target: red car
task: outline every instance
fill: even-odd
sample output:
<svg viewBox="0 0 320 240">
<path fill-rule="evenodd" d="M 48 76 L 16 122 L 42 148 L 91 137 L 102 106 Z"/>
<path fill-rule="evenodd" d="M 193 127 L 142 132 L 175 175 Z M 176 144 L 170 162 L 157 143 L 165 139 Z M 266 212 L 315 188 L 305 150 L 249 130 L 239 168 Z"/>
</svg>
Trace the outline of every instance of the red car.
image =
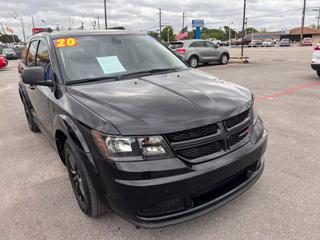
<svg viewBox="0 0 320 240">
<path fill-rule="evenodd" d="M 301 44 L 301 46 L 313 46 L 313 42 L 311 38 L 304 38 Z"/>
<path fill-rule="evenodd" d="M 9 64 L 8 63 L 7 59 L 3 56 L 0 55 L 0 69 L 5 67 Z"/>
</svg>

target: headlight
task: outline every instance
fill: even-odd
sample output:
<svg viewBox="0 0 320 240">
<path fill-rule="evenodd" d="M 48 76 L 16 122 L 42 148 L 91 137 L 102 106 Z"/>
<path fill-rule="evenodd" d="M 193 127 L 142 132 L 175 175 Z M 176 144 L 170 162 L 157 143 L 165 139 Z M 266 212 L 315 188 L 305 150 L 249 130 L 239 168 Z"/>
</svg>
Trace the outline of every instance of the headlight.
<svg viewBox="0 0 320 240">
<path fill-rule="evenodd" d="M 174 157 L 173 153 L 165 141 L 161 136 L 145 136 L 133 137 L 119 136 L 109 135 L 111 136 L 104 135 L 96 131 L 92 131 L 92 135 L 100 151 L 105 157 L 114 161 L 134 161 L 151 160 L 166 159 Z"/>
<path fill-rule="evenodd" d="M 255 99 L 254 95 L 252 95 L 252 100 L 253 104 L 252 105 L 253 119 L 253 125 L 255 125 L 259 117 L 259 115 L 256 108 Z"/>
</svg>

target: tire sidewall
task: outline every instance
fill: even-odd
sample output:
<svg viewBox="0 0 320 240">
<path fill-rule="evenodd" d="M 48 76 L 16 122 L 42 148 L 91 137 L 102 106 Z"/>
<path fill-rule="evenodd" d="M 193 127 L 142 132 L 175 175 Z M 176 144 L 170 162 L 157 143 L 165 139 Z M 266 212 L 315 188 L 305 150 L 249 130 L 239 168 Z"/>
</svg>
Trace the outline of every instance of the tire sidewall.
<svg viewBox="0 0 320 240">
<path fill-rule="evenodd" d="M 81 159 L 81 158 L 74 145 L 74 144 L 67 139 L 65 143 L 64 150 L 66 165 L 69 177 L 70 183 L 72 187 L 75 197 L 80 208 L 85 214 L 90 216 L 92 213 L 92 207 L 90 199 L 90 193 L 88 185 L 88 173 L 84 164 Z M 74 156 L 77 167 L 79 171 L 79 173 L 83 182 L 83 186 L 85 194 L 87 199 L 85 208 L 82 207 L 77 195 L 75 188 L 72 181 L 72 176 L 70 172 L 70 162 L 67 156 L 67 151 Z"/>
<path fill-rule="evenodd" d="M 191 56 L 188 62 L 189 62 L 190 67 L 195 68 L 197 68 L 199 63 L 199 61 L 197 57 L 195 56 Z"/>
<path fill-rule="evenodd" d="M 220 61 L 221 64 L 223 65 L 227 64 L 229 59 L 228 60 L 228 55 L 225 53 L 224 52 L 221 56 Z"/>
</svg>

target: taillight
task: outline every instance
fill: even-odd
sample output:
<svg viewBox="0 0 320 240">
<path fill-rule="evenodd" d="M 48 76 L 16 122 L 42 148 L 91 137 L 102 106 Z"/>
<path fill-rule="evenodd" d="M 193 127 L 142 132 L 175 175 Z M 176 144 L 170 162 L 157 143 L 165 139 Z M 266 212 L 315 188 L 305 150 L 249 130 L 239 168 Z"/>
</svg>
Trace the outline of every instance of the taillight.
<svg viewBox="0 0 320 240">
<path fill-rule="evenodd" d="M 179 53 L 185 53 L 186 51 L 186 49 L 182 48 L 178 49 L 176 49 L 176 52 Z"/>
<path fill-rule="evenodd" d="M 314 50 L 320 50 L 320 45 L 318 44 L 319 45 L 315 45 Z"/>
</svg>

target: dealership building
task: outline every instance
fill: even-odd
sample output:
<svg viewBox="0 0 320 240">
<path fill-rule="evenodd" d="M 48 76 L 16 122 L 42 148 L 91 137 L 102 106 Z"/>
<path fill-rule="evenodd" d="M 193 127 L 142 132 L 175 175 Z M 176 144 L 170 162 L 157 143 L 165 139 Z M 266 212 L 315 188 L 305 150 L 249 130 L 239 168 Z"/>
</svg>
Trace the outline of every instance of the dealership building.
<svg viewBox="0 0 320 240">
<path fill-rule="evenodd" d="M 266 32 L 250 34 L 245 37 L 250 38 L 252 37 L 257 40 L 263 40 L 267 39 L 280 40 L 284 38 L 288 38 L 289 39 L 293 42 L 299 42 L 300 40 L 301 28 L 296 28 L 292 29 L 287 32 L 280 32 L 282 31 L 274 32 Z M 312 38 L 314 43 L 320 43 L 320 30 L 315 29 L 313 28 L 305 27 L 304 29 L 304 33 L 303 38 L 307 38 L 308 37 Z"/>
</svg>

